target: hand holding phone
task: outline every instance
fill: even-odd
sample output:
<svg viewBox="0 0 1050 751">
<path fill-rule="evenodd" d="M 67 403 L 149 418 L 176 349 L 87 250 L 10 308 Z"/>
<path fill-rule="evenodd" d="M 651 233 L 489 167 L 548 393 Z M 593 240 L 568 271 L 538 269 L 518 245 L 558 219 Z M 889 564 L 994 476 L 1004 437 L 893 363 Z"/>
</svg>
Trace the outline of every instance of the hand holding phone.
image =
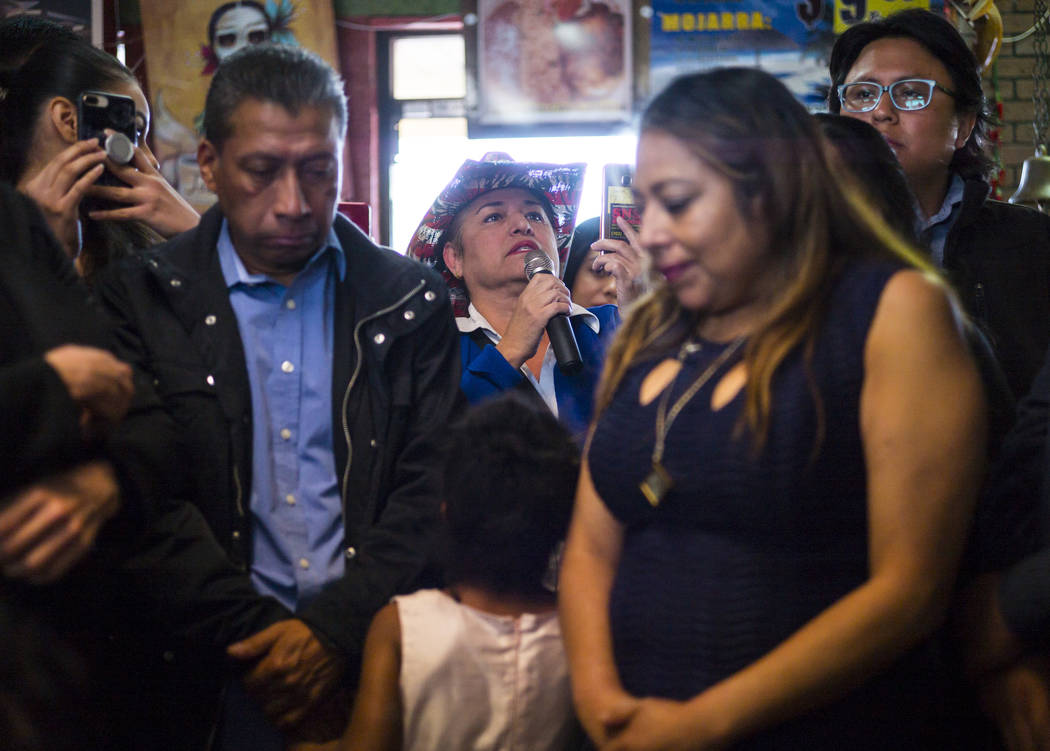
<svg viewBox="0 0 1050 751">
<path fill-rule="evenodd" d="M 96 183 L 87 189 L 89 203 L 86 207 L 90 218 L 97 221 L 140 221 L 166 238 L 195 226 L 200 217 L 190 204 L 164 179 L 147 149 L 138 147 L 139 122 L 134 101 L 131 97 L 110 92 L 84 91 L 78 99 L 78 132 L 81 139 L 97 141 L 104 148 L 110 164 Z"/>
<path fill-rule="evenodd" d="M 628 242 L 628 238 L 617 224 L 617 218 L 622 217 L 636 232 L 641 222 L 640 212 L 635 202 L 632 187 L 634 171 L 632 165 L 622 164 L 606 164 L 603 171 L 603 208 L 600 219 L 600 237 Z"/>
<path fill-rule="evenodd" d="M 590 246 L 600 254 L 593 263 L 594 270 L 612 274 L 616 279 L 617 298 L 619 306 L 623 307 L 646 291 L 647 259 L 638 242 L 638 232 L 641 222 L 640 210 L 634 199 L 632 186 L 634 171 L 630 164 L 607 164 L 604 168 L 603 208 L 600 219 L 600 239 Z"/>
<path fill-rule="evenodd" d="M 111 160 L 119 164 L 127 164 L 133 157 L 138 140 L 137 136 L 136 113 L 134 100 L 129 96 L 107 92 L 95 91 L 83 91 L 77 100 L 78 120 L 78 136 L 80 140 L 97 139 Z M 104 185 L 120 185 L 124 184 L 107 170 L 99 179 L 98 183 Z"/>
<path fill-rule="evenodd" d="M 641 249 L 637 233 L 632 225 L 620 215 L 616 220 L 621 233 L 625 236 L 626 240 L 617 240 L 609 238 L 600 238 L 591 245 L 591 249 L 599 251 L 592 264 L 594 271 L 613 275 L 616 281 L 617 304 L 622 308 L 646 292 L 648 287 L 649 258 Z"/>
</svg>

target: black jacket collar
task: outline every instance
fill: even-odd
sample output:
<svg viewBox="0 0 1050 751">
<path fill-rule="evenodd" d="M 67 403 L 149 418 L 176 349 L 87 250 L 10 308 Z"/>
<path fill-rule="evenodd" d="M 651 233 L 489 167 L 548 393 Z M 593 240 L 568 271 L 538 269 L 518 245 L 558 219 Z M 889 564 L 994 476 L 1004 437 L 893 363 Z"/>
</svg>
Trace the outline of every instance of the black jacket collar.
<svg viewBox="0 0 1050 751">
<path fill-rule="evenodd" d="M 965 179 L 962 203 L 960 209 L 960 214 L 956 226 L 963 228 L 975 221 L 979 210 L 986 200 L 990 192 L 990 185 L 981 178 L 972 177 Z"/>
<path fill-rule="evenodd" d="M 416 327 L 430 311 L 442 309 L 436 303 L 447 298 L 447 291 L 439 276 L 418 262 L 411 261 L 389 249 L 377 245 L 347 219 L 338 215 L 333 224 L 346 258 L 346 276 L 336 296 L 336 337 L 333 368 L 333 405 L 340 404 L 359 354 L 355 351 L 356 322 L 372 321 L 359 338 L 369 340 L 368 353 L 382 360 L 398 336 Z M 247 413 L 250 391 L 242 342 L 217 251 L 217 243 L 223 220 L 221 209 L 215 205 L 204 214 L 198 226 L 157 247 L 143 259 L 175 314 L 185 326 L 205 362 L 213 369 L 214 384 L 229 420 L 240 420 Z M 402 310 L 408 298 L 413 298 L 412 311 Z"/>
<path fill-rule="evenodd" d="M 377 245 L 343 215 L 337 215 L 333 224 L 346 258 L 346 287 L 354 304 L 355 314 L 358 319 L 374 314 L 418 285 L 423 276 L 421 264 L 404 264 L 404 259 L 389 249 Z M 186 283 L 195 288 L 202 287 L 207 298 L 213 300 L 217 297 L 229 298 L 216 249 L 224 217 L 218 204 L 205 213 L 197 227 L 158 247 L 156 255 L 166 261 L 164 273 L 174 275 L 168 282 L 178 278 L 179 284 Z"/>
</svg>

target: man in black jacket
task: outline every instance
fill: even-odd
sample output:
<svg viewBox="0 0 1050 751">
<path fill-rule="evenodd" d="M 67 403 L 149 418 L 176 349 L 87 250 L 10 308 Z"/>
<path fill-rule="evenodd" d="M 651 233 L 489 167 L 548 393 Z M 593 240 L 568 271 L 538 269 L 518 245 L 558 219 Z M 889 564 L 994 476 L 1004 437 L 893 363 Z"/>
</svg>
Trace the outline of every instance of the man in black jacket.
<svg viewBox="0 0 1050 751">
<path fill-rule="evenodd" d="M 1050 342 L 1050 218 L 1032 209 L 991 200 L 986 177 L 994 166 L 983 148 L 989 126 L 978 63 L 962 37 L 943 15 L 915 8 L 852 26 L 837 39 L 828 62 L 832 83 L 829 93 L 829 110 L 870 123 L 882 135 L 898 157 L 917 203 L 918 226 L 933 261 L 945 271 L 968 313 L 988 336 L 1016 400 L 1027 394 Z"/>
<path fill-rule="evenodd" d="M 428 269 L 374 243 L 334 211 L 339 192 L 347 108 L 339 77 L 317 56 L 291 46 L 260 45 L 248 47 L 224 62 L 213 79 L 205 106 L 204 139 L 197 153 L 203 179 L 220 199 L 195 229 L 106 273 L 98 293 L 116 321 L 122 357 L 146 375 L 180 430 L 170 481 L 177 494 L 193 499 L 220 545 L 260 592 L 273 595 L 296 614 L 230 647 L 228 655 L 247 664 L 244 684 L 277 726 L 291 729 L 345 677 L 355 681 L 370 617 L 394 594 L 416 588 L 431 557 L 439 513 L 432 463 L 432 432 L 447 422 L 460 403 L 457 340 L 444 282 Z M 277 748 L 280 740 L 262 728 L 236 686 L 231 684 L 218 738 L 222 747 Z M 171 553 L 191 568 L 197 565 L 191 544 Z"/>
</svg>

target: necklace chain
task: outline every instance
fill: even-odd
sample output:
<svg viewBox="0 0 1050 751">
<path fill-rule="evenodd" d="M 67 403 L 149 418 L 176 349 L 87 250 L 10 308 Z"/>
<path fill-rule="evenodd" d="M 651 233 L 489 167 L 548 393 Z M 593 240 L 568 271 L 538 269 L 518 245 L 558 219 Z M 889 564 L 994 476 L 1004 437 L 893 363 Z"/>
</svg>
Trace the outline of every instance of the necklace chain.
<svg viewBox="0 0 1050 751">
<path fill-rule="evenodd" d="M 685 406 L 713 376 L 736 352 L 744 341 L 743 337 L 737 339 L 718 356 L 693 382 L 668 410 L 668 405 L 678 373 L 677 372 L 661 396 L 657 409 L 654 447 L 652 455 L 652 471 L 639 487 L 651 505 L 656 507 L 673 485 L 673 481 L 662 464 L 666 438 L 675 420 Z M 685 342 L 678 354 L 677 361 L 680 367 L 688 353 L 697 351 L 699 347 L 695 342 Z"/>
</svg>

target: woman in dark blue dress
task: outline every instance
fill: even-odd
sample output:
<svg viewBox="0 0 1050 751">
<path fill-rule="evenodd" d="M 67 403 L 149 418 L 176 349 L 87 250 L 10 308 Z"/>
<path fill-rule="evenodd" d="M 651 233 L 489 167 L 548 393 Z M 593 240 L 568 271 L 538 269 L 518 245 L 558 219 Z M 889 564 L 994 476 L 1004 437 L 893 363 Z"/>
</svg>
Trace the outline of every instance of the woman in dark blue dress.
<svg viewBox="0 0 1050 751">
<path fill-rule="evenodd" d="M 776 79 L 758 70 L 726 69 L 683 77 L 654 100 L 643 119 L 635 186 L 644 208 L 640 238 L 665 282 L 633 308 L 610 351 L 565 557 L 560 598 L 577 711 L 592 742 L 601 749 L 942 749 L 950 687 L 932 636 L 944 617 L 983 469 L 985 410 L 981 381 L 961 331 L 960 315 L 944 285 L 835 172 L 815 122 Z"/>
</svg>

